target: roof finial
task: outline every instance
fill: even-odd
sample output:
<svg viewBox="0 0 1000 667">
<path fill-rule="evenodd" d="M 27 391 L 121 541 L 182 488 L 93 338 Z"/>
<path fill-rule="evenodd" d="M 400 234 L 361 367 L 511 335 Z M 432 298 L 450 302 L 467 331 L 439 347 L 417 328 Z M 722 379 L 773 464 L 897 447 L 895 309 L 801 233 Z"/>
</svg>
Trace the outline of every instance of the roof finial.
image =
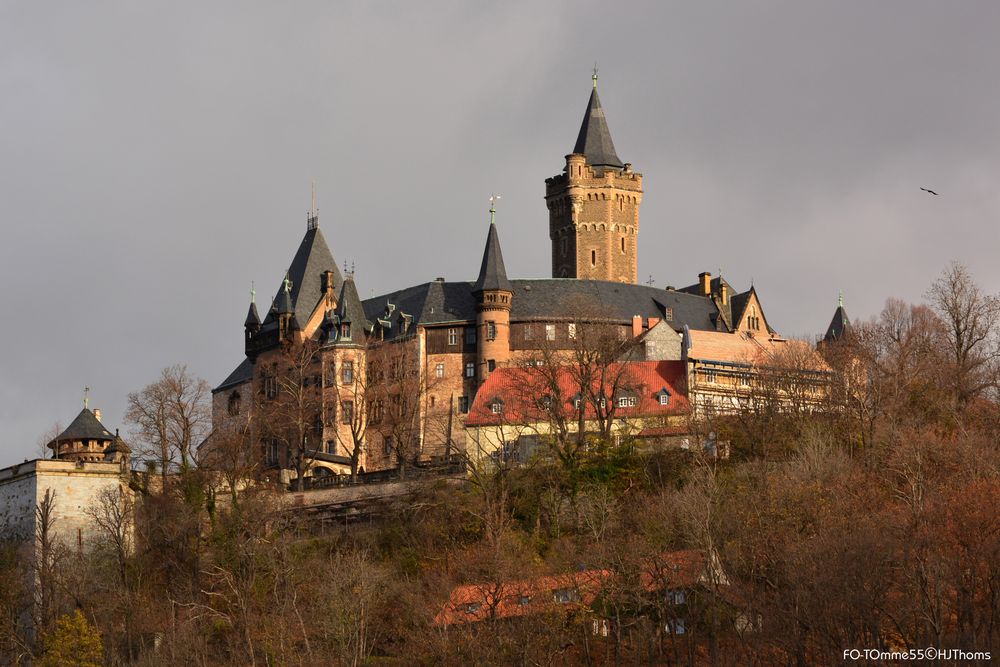
<svg viewBox="0 0 1000 667">
<path fill-rule="evenodd" d="M 489 210 L 490 214 L 490 223 L 491 225 L 495 224 L 496 203 L 501 197 L 499 194 L 493 193 L 490 198 L 491 205 Z"/>
<path fill-rule="evenodd" d="M 307 215 L 307 230 L 315 229 L 318 225 L 318 210 L 316 204 L 316 199 L 315 180 L 312 180 L 311 185 L 311 205 L 310 210 Z"/>
<path fill-rule="evenodd" d="M 593 86 L 596 91 L 597 86 L 598 76 L 598 70 L 597 63 L 595 60 L 592 76 Z"/>
<path fill-rule="evenodd" d="M 87 409 L 89 408 L 89 394 L 90 390 L 89 386 L 84 388 L 84 408 Z"/>
<path fill-rule="evenodd" d="M 290 293 L 292 288 L 292 282 L 289 277 L 287 271 L 285 278 L 283 282 L 283 288 L 285 292 Z"/>
<path fill-rule="evenodd" d="M 254 281 L 251 281 L 251 288 L 250 292 L 251 296 L 251 303 L 254 304 L 255 302 L 255 296 L 256 292 L 255 290 Z"/>
<path fill-rule="evenodd" d="M 843 293 L 842 289 L 839 293 L 838 300 L 838 307 L 843 309 L 844 303 Z"/>
</svg>

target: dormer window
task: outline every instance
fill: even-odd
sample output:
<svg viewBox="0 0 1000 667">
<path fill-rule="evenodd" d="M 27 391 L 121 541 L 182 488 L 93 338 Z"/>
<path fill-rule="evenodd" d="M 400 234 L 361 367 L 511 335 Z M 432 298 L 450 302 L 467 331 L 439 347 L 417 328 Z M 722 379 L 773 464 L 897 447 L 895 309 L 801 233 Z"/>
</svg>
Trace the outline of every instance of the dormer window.
<svg viewBox="0 0 1000 667">
<path fill-rule="evenodd" d="M 491 401 L 490 406 L 491 412 L 494 414 L 501 414 L 503 411 L 503 404 L 502 400 L 498 398 L 495 398 Z"/>
<path fill-rule="evenodd" d="M 662 389 L 661 391 L 656 394 L 657 401 L 660 406 L 665 406 L 669 405 L 670 399 L 670 393 L 666 389 Z"/>
<path fill-rule="evenodd" d="M 349 340 L 351 339 L 351 326 L 349 322 L 345 322 L 341 324 L 340 331 L 340 336 L 342 339 Z"/>
<path fill-rule="evenodd" d="M 634 395 L 628 394 L 624 394 L 617 397 L 616 402 L 616 406 L 619 408 L 629 408 L 637 406 L 637 397 Z"/>
</svg>

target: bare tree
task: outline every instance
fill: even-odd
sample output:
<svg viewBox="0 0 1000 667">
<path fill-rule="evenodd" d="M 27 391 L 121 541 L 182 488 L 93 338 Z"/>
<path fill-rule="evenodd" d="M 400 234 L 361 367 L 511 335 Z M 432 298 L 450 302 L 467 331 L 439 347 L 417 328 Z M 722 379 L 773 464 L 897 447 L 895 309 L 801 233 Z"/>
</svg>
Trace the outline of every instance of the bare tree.
<svg viewBox="0 0 1000 667">
<path fill-rule="evenodd" d="M 34 511 L 35 529 L 33 551 L 34 556 L 32 565 L 35 581 L 35 601 L 34 628 L 38 631 L 44 631 L 52 625 L 59 614 L 58 601 L 58 575 L 66 554 L 65 550 L 56 533 L 55 528 L 57 521 L 55 514 L 56 494 L 52 489 L 46 489 L 43 498 L 37 504 Z"/>
<path fill-rule="evenodd" d="M 98 495 L 94 506 L 88 508 L 87 513 L 94 521 L 98 531 L 99 543 L 109 550 L 115 562 L 122 587 L 127 587 L 127 568 L 129 559 L 133 552 L 135 541 L 135 522 L 134 501 L 131 491 L 120 485 L 103 489 Z"/>
<path fill-rule="evenodd" d="M 996 387 L 997 362 L 1000 357 L 1000 300 L 996 296 L 985 294 L 975 282 L 966 267 L 958 263 L 953 263 L 932 284 L 927 294 L 927 298 L 932 308 L 944 322 L 952 365 L 951 390 L 958 404 L 963 406 L 987 389 Z"/>
<path fill-rule="evenodd" d="M 288 466 L 296 472 L 296 489 L 303 490 L 305 474 L 311 469 L 314 460 L 312 455 L 322 447 L 323 421 L 322 371 L 320 343 L 310 340 L 300 342 L 286 340 L 270 369 L 265 371 L 263 399 L 259 402 L 257 431 L 261 436 L 281 445 Z"/>
<path fill-rule="evenodd" d="M 154 458 L 158 463 L 165 486 L 169 471 L 178 463 L 182 472 L 186 472 L 192 464 L 194 449 L 208 433 L 211 425 L 210 388 L 207 382 L 190 374 L 185 365 L 175 365 L 162 370 L 159 380 L 139 391 L 130 393 L 125 419 L 132 427 L 134 437 L 141 453 Z"/>
</svg>

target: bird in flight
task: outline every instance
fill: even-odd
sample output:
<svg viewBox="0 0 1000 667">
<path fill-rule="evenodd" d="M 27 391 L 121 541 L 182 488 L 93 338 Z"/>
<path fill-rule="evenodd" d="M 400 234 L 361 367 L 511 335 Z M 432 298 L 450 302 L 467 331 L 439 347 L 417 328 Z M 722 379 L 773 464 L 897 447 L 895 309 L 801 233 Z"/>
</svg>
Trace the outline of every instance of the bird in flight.
<svg viewBox="0 0 1000 667">
<path fill-rule="evenodd" d="M 932 190 L 926 188 L 920 187 L 920 190 L 936 196 L 940 194 Z"/>
</svg>

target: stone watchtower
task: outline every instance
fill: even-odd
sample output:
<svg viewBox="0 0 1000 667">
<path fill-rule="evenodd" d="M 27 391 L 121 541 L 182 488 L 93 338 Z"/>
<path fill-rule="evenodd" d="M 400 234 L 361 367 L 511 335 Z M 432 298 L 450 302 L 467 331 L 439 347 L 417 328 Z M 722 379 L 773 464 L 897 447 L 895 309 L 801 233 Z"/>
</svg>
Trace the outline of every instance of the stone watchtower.
<svg viewBox="0 0 1000 667">
<path fill-rule="evenodd" d="M 507 277 L 495 221 L 495 206 L 491 205 L 490 212 L 490 225 L 480 271 L 472 290 L 477 303 L 477 379 L 481 384 L 498 365 L 506 365 L 510 357 L 510 313 L 512 302 L 513 288 Z"/>
<path fill-rule="evenodd" d="M 637 237 L 639 229 L 639 208 L 642 197 L 642 176 L 620 160 L 616 153 L 597 91 L 597 73 L 593 77 L 594 86 L 573 152 L 566 157 L 566 167 L 563 173 L 546 180 L 546 201 L 549 213 L 552 248 L 552 277 L 605 280 L 632 283 L 637 283 Z"/>
</svg>

